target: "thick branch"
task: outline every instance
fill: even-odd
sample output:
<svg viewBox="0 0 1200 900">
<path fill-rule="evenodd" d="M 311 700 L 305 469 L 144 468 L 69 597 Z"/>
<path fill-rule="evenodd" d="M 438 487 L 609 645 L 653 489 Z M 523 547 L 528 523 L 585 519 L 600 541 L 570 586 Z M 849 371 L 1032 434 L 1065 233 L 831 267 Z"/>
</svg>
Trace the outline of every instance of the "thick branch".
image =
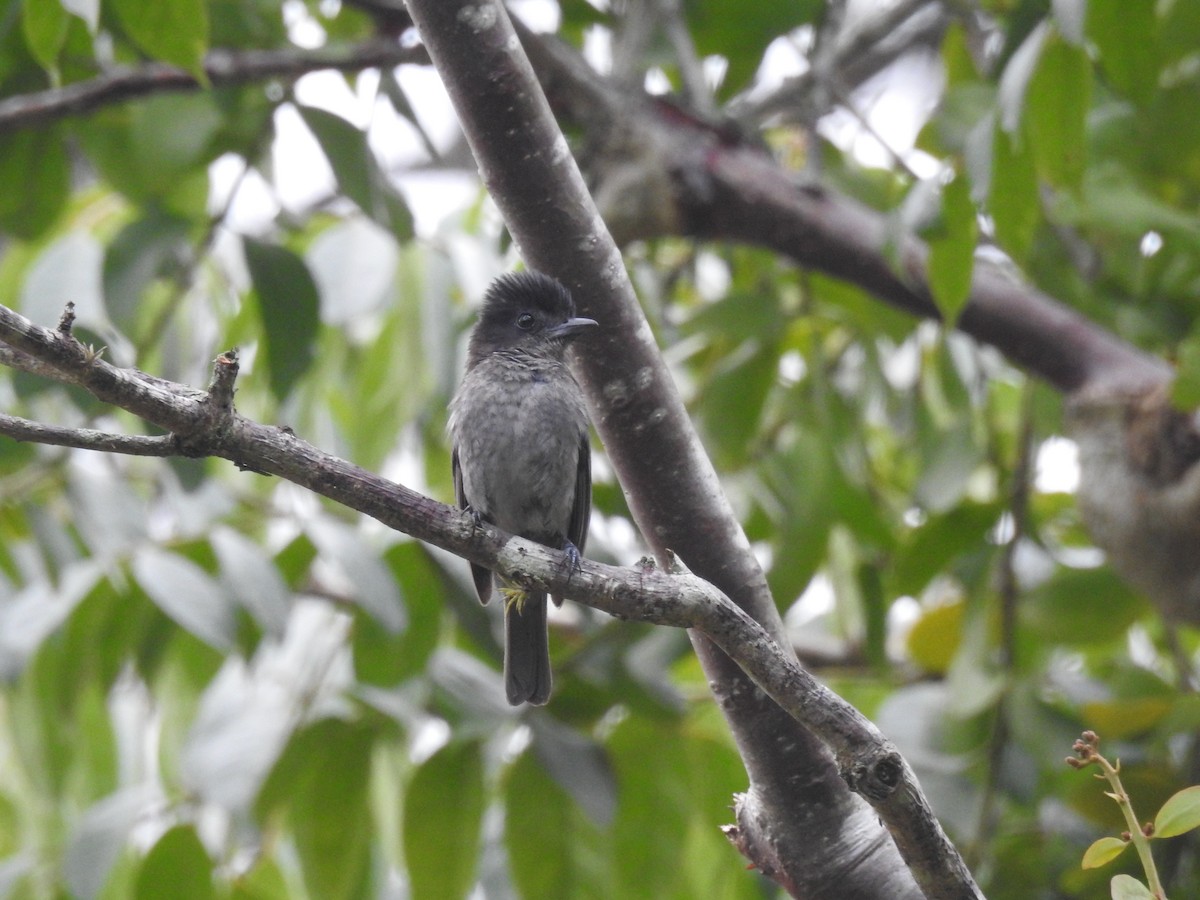
<svg viewBox="0 0 1200 900">
<path fill-rule="evenodd" d="M 672 548 L 778 639 L 782 626 L 765 580 L 692 427 L 628 281 L 618 249 L 600 218 L 500 3 L 469 0 L 410 0 L 409 8 L 452 99 L 483 176 L 527 262 L 567 283 L 584 313 L 601 322 L 600 346 L 580 361 L 593 418 L 628 497 L 635 520 L 660 559 Z M 756 691 L 741 669 L 705 637 L 695 633 L 692 640 L 740 748 L 761 813 L 757 825 L 779 852 L 787 870 L 774 876 L 799 896 L 840 898 L 915 897 L 921 894 L 871 813 L 846 791 L 826 750 L 774 703 Z M 974 888 L 953 851 L 941 860 L 941 888 L 929 883 L 930 896 L 974 896 Z M 931 874 L 916 857 L 908 859 L 921 879 Z"/>
<path fill-rule="evenodd" d="M 532 59 L 559 111 L 582 126 L 597 151 L 592 161 L 598 198 L 613 198 L 612 204 L 600 204 L 606 220 L 621 242 L 671 234 L 742 242 L 770 248 L 798 263 L 859 285 L 883 301 L 922 318 L 941 318 L 932 300 L 926 272 L 927 247 L 915 238 L 906 239 L 898 255 L 890 248 L 895 235 L 884 216 L 822 186 L 802 183 L 759 147 L 744 144 L 727 130 L 651 98 L 623 94 L 584 64 L 575 52 L 555 39 L 526 35 Z M 981 258 L 976 263 L 970 299 L 956 326 L 1064 392 L 1141 393 L 1170 379 L 1170 367 Z"/>
<path fill-rule="evenodd" d="M 42 124 L 70 116 L 85 114 L 101 107 L 155 93 L 198 89 L 200 85 L 190 72 L 167 64 L 151 62 L 137 66 L 114 66 L 95 78 L 44 91 L 20 95 L 0 100 L 0 133 Z M 423 49 L 403 47 L 393 40 L 377 39 L 350 47 L 310 50 L 292 47 L 278 50 L 213 50 L 205 57 L 204 70 L 211 84 L 218 87 L 257 82 L 273 77 L 294 78 L 309 72 L 329 69 L 354 71 L 428 61 Z"/>
<path fill-rule="evenodd" d="M 757 685 L 834 751 L 842 778 L 869 802 L 887 825 L 920 882 L 929 887 L 928 897 L 978 897 L 969 875 L 959 860 L 955 871 L 946 872 L 946 859 L 958 860 L 902 757 L 859 712 L 816 680 L 753 619 L 710 584 L 690 574 L 668 553 L 673 568 L 666 574 L 650 563 L 628 570 L 584 560 L 578 569 L 566 564 L 564 554 L 488 526 L 478 527 L 469 514 L 413 492 L 312 446 L 285 429 L 263 425 L 240 416 L 231 406 L 237 367 L 236 353 L 225 353 L 215 361 L 213 382 L 206 394 L 131 370 L 117 369 L 89 352 L 63 327 L 54 331 L 38 327 L 0 306 L 0 338 L 19 343 L 70 382 L 153 423 L 179 432 L 166 440 L 179 454 L 220 456 L 247 470 L 276 475 L 375 518 L 388 526 L 487 567 L 524 586 L 566 595 L 618 617 L 698 630 L 738 661 Z M 65 430 L 36 425 L 52 439 Z M 103 440 L 72 444 L 104 450 Z M 5 417 L 0 426 L 16 421 Z"/>
</svg>

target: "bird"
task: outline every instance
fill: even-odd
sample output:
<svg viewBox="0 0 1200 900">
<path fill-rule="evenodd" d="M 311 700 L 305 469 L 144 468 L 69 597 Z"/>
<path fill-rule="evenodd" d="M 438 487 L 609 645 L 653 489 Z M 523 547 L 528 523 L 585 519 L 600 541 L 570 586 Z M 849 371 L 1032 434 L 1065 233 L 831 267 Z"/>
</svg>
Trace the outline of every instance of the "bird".
<svg viewBox="0 0 1200 900">
<path fill-rule="evenodd" d="M 448 427 L 452 445 L 452 473 L 458 507 L 470 511 L 478 524 L 488 523 L 566 554 L 567 564 L 578 568 L 586 542 L 591 506 L 591 455 L 584 395 L 564 360 L 568 344 L 599 327 L 595 319 L 576 317 L 573 297 L 561 283 L 544 273 L 529 270 L 502 275 L 490 284 L 469 340 L 465 374 L 450 404 Z M 544 705 L 549 699 L 552 682 L 548 644 L 546 593 L 509 588 L 505 589 L 504 683 L 509 704 Z M 493 572 L 472 562 L 471 571 L 480 602 L 487 604 L 494 594 Z"/>
</svg>

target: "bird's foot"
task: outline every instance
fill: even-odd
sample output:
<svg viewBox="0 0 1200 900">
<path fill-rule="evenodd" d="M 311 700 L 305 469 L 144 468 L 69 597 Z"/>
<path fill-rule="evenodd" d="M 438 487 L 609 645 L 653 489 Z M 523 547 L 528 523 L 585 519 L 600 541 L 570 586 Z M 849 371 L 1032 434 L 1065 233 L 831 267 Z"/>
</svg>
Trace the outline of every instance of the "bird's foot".
<svg viewBox="0 0 1200 900">
<path fill-rule="evenodd" d="M 515 607 L 516 612 L 520 614 L 528 594 L 524 589 L 516 586 L 505 584 L 498 589 L 506 612 Z"/>
<path fill-rule="evenodd" d="M 565 543 L 562 550 L 565 558 L 562 564 L 567 571 L 568 584 L 572 575 L 582 571 L 582 557 L 580 552 L 574 543 L 568 540 Z"/>
</svg>

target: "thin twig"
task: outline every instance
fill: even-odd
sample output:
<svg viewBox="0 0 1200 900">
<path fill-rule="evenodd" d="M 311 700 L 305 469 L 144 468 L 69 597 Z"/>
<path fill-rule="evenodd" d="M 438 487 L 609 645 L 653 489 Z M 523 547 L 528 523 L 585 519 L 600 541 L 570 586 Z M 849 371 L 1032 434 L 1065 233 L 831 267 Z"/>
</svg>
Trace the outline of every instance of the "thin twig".
<svg viewBox="0 0 1200 900">
<path fill-rule="evenodd" d="M 29 420 L 0 413 L 0 434 L 18 441 L 128 455 L 154 457 L 166 457 L 180 455 L 178 447 L 171 435 L 151 436 L 123 435 L 90 429 L 46 425 Z"/>
<path fill-rule="evenodd" d="M 87 113 L 105 106 L 152 94 L 200 89 L 201 85 L 189 71 L 162 63 L 152 62 L 136 66 L 115 66 L 94 78 L 57 88 L 14 96 L 0 101 L 0 134 Z M 349 47 L 325 48 L 310 50 L 293 47 L 275 50 L 243 50 L 214 49 L 205 56 L 204 70 L 212 87 L 258 82 L 272 77 L 293 78 L 310 72 L 324 70 L 355 71 L 429 61 L 422 47 L 403 47 L 393 40 L 376 39 Z"/>
</svg>

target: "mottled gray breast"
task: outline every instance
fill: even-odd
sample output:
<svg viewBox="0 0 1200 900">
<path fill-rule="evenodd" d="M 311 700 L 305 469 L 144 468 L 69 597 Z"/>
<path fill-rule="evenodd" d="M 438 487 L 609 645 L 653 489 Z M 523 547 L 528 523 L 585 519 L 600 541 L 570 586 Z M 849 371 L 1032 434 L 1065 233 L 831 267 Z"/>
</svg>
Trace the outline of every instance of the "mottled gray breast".
<svg viewBox="0 0 1200 900">
<path fill-rule="evenodd" d="M 468 371 L 451 407 L 450 432 L 458 451 L 464 496 L 474 511 L 504 530 L 557 547 L 566 539 L 574 500 L 580 443 L 588 425 L 581 391 L 564 363 L 551 360 L 515 360 L 504 354 L 492 354 Z"/>
</svg>

